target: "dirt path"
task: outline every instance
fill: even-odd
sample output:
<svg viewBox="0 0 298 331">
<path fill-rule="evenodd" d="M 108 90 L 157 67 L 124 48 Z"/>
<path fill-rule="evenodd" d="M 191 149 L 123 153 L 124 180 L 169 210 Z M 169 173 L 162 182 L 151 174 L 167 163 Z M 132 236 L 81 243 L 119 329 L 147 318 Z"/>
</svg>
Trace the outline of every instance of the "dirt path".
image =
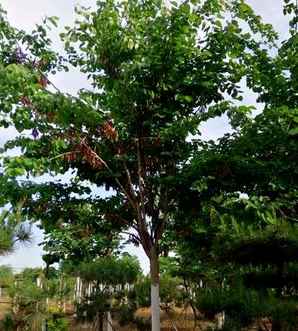
<svg viewBox="0 0 298 331">
<path fill-rule="evenodd" d="M 11 304 L 9 299 L 4 298 L 0 298 L 0 320 L 2 320 L 6 314 L 10 311 L 11 307 Z"/>
</svg>

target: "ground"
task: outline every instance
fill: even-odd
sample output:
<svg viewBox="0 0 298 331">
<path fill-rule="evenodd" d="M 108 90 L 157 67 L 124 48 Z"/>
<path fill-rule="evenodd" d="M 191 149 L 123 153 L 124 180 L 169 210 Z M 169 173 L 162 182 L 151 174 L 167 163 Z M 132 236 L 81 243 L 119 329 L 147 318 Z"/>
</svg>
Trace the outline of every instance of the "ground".
<svg viewBox="0 0 298 331">
<path fill-rule="evenodd" d="M 10 300 L 5 298 L 2 298 L 1 296 L 0 301 L 0 320 L 2 320 L 6 313 L 9 312 L 10 308 Z"/>
<path fill-rule="evenodd" d="M 201 321 L 195 328 L 193 321 L 192 313 L 190 309 L 177 308 L 169 314 L 162 312 L 161 316 L 162 326 L 161 331 L 204 331 L 211 327 L 214 327 L 215 323 L 211 321 Z M 9 312 L 11 305 L 9 299 L 4 298 L 0 298 L 0 321 L 4 317 L 7 312 Z M 131 325 L 121 327 L 115 320 L 113 322 L 115 331 L 138 331 L 135 326 Z M 142 308 L 137 311 L 136 316 L 145 320 L 150 320 L 150 309 L 146 308 Z M 73 320 L 71 328 L 72 331 L 92 331 L 91 328 L 86 325 L 79 325 Z M 247 331 L 254 331 L 258 329 L 257 325 L 250 327 Z M 267 321 L 263 321 L 262 325 Z"/>
</svg>

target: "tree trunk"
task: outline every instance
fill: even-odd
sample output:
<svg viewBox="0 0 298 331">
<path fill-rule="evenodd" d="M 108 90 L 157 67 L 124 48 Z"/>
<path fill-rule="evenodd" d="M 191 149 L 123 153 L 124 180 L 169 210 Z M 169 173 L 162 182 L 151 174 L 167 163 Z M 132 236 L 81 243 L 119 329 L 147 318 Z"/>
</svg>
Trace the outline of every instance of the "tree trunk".
<svg viewBox="0 0 298 331">
<path fill-rule="evenodd" d="M 224 326 L 225 320 L 225 312 L 223 312 L 225 311 L 221 312 L 216 315 L 217 323 L 217 328 L 218 330 L 222 330 Z"/>
<path fill-rule="evenodd" d="M 109 310 L 106 314 L 107 327 L 106 328 L 107 331 L 113 331 L 112 322 L 111 312 Z"/>
<path fill-rule="evenodd" d="M 154 246 L 151 250 L 150 259 L 150 264 L 151 286 L 151 320 L 152 326 L 151 330 L 154 331 L 160 331 L 160 304 L 159 287 L 160 283 L 159 274 L 159 259 L 158 255 L 157 250 Z"/>
<path fill-rule="evenodd" d="M 97 313 L 96 316 L 96 318 L 94 322 L 93 323 L 93 329 L 97 331 L 104 331 L 104 314 L 102 313 Z"/>
</svg>

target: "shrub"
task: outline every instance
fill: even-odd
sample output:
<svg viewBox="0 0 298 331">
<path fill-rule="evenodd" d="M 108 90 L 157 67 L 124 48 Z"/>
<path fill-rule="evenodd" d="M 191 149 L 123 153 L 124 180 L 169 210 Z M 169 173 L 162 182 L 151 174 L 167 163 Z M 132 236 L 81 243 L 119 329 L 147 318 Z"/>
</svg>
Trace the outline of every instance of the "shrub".
<svg viewBox="0 0 298 331">
<path fill-rule="evenodd" d="M 119 313 L 119 322 L 120 326 L 123 326 L 128 324 L 134 321 L 134 315 L 135 309 L 130 305 L 124 304 L 120 306 Z"/>
<path fill-rule="evenodd" d="M 8 314 L 5 315 L 2 321 L 0 321 L 0 330 L 3 331 L 14 331 L 16 328 L 14 320 L 12 315 L 8 313 Z"/>
<path fill-rule="evenodd" d="M 69 323 L 67 319 L 65 318 L 57 318 L 54 316 L 49 320 L 47 324 L 48 328 L 48 331 L 68 331 L 69 329 Z"/>
<path fill-rule="evenodd" d="M 266 312 L 268 312 L 268 303 L 265 302 L 256 291 L 245 289 L 241 287 L 234 288 L 224 288 L 200 289 L 197 295 L 197 300 L 196 304 L 199 310 L 203 312 L 208 318 L 213 318 L 218 312 L 225 311 L 226 315 L 234 321 L 239 321 L 242 326 L 246 326 L 252 322 L 255 319 L 259 317 L 266 316 Z"/>
</svg>

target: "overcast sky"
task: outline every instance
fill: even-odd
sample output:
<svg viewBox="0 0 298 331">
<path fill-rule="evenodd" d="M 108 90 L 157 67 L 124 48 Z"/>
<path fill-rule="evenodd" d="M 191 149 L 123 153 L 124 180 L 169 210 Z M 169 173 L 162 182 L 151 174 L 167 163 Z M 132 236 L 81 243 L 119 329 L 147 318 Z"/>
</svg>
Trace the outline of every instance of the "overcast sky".
<svg viewBox="0 0 298 331">
<path fill-rule="evenodd" d="M 74 8 L 75 4 L 90 6 L 95 4 L 95 0 L 82 0 L 78 1 L 72 0 L 0 0 L 0 3 L 8 13 L 8 17 L 11 24 L 19 28 L 30 30 L 46 16 L 56 16 L 60 17 L 60 26 L 71 25 L 74 19 Z M 40 266 L 42 262 L 41 258 L 42 250 L 37 244 L 41 241 L 42 236 L 39 230 L 34 230 L 34 245 L 18 248 L 15 253 L 5 257 L 0 257 L 0 264 L 10 264 L 16 268 Z M 265 22 L 271 23 L 280 34 L 281 39 L 284 39 L 287 33 L 287 22 L 282 13 L 282 0 L 246 0 L 255 10 L 260 15 L 264 18 Z M 87 84 L 82 77 L 76 73 L 72 73 L 65 76 L 59 76 L 55 78 L 55 84 L 63 89 L 73 93 Z M 215 120 L 202 127 L 202 134 L 211 139 L 221 136 L 227 131 L 227 125 L 225 120 Z M 147 260 L 144 254 L 140 249 L 136 250 L 132 246 L 129 251 L 138 255 L 142 263 L 143 269 L 148 270 Z M 9 129 L 5 130 L 0 128 L 0 147 L 4 141 L 13 136 L 15 130 Z M 244 101 L 249 104 L 255 103 L 255 98 L 253 94 L 246 92 Z M 55 47 L 60 48 L 57 38 Z"/>
</svg>

